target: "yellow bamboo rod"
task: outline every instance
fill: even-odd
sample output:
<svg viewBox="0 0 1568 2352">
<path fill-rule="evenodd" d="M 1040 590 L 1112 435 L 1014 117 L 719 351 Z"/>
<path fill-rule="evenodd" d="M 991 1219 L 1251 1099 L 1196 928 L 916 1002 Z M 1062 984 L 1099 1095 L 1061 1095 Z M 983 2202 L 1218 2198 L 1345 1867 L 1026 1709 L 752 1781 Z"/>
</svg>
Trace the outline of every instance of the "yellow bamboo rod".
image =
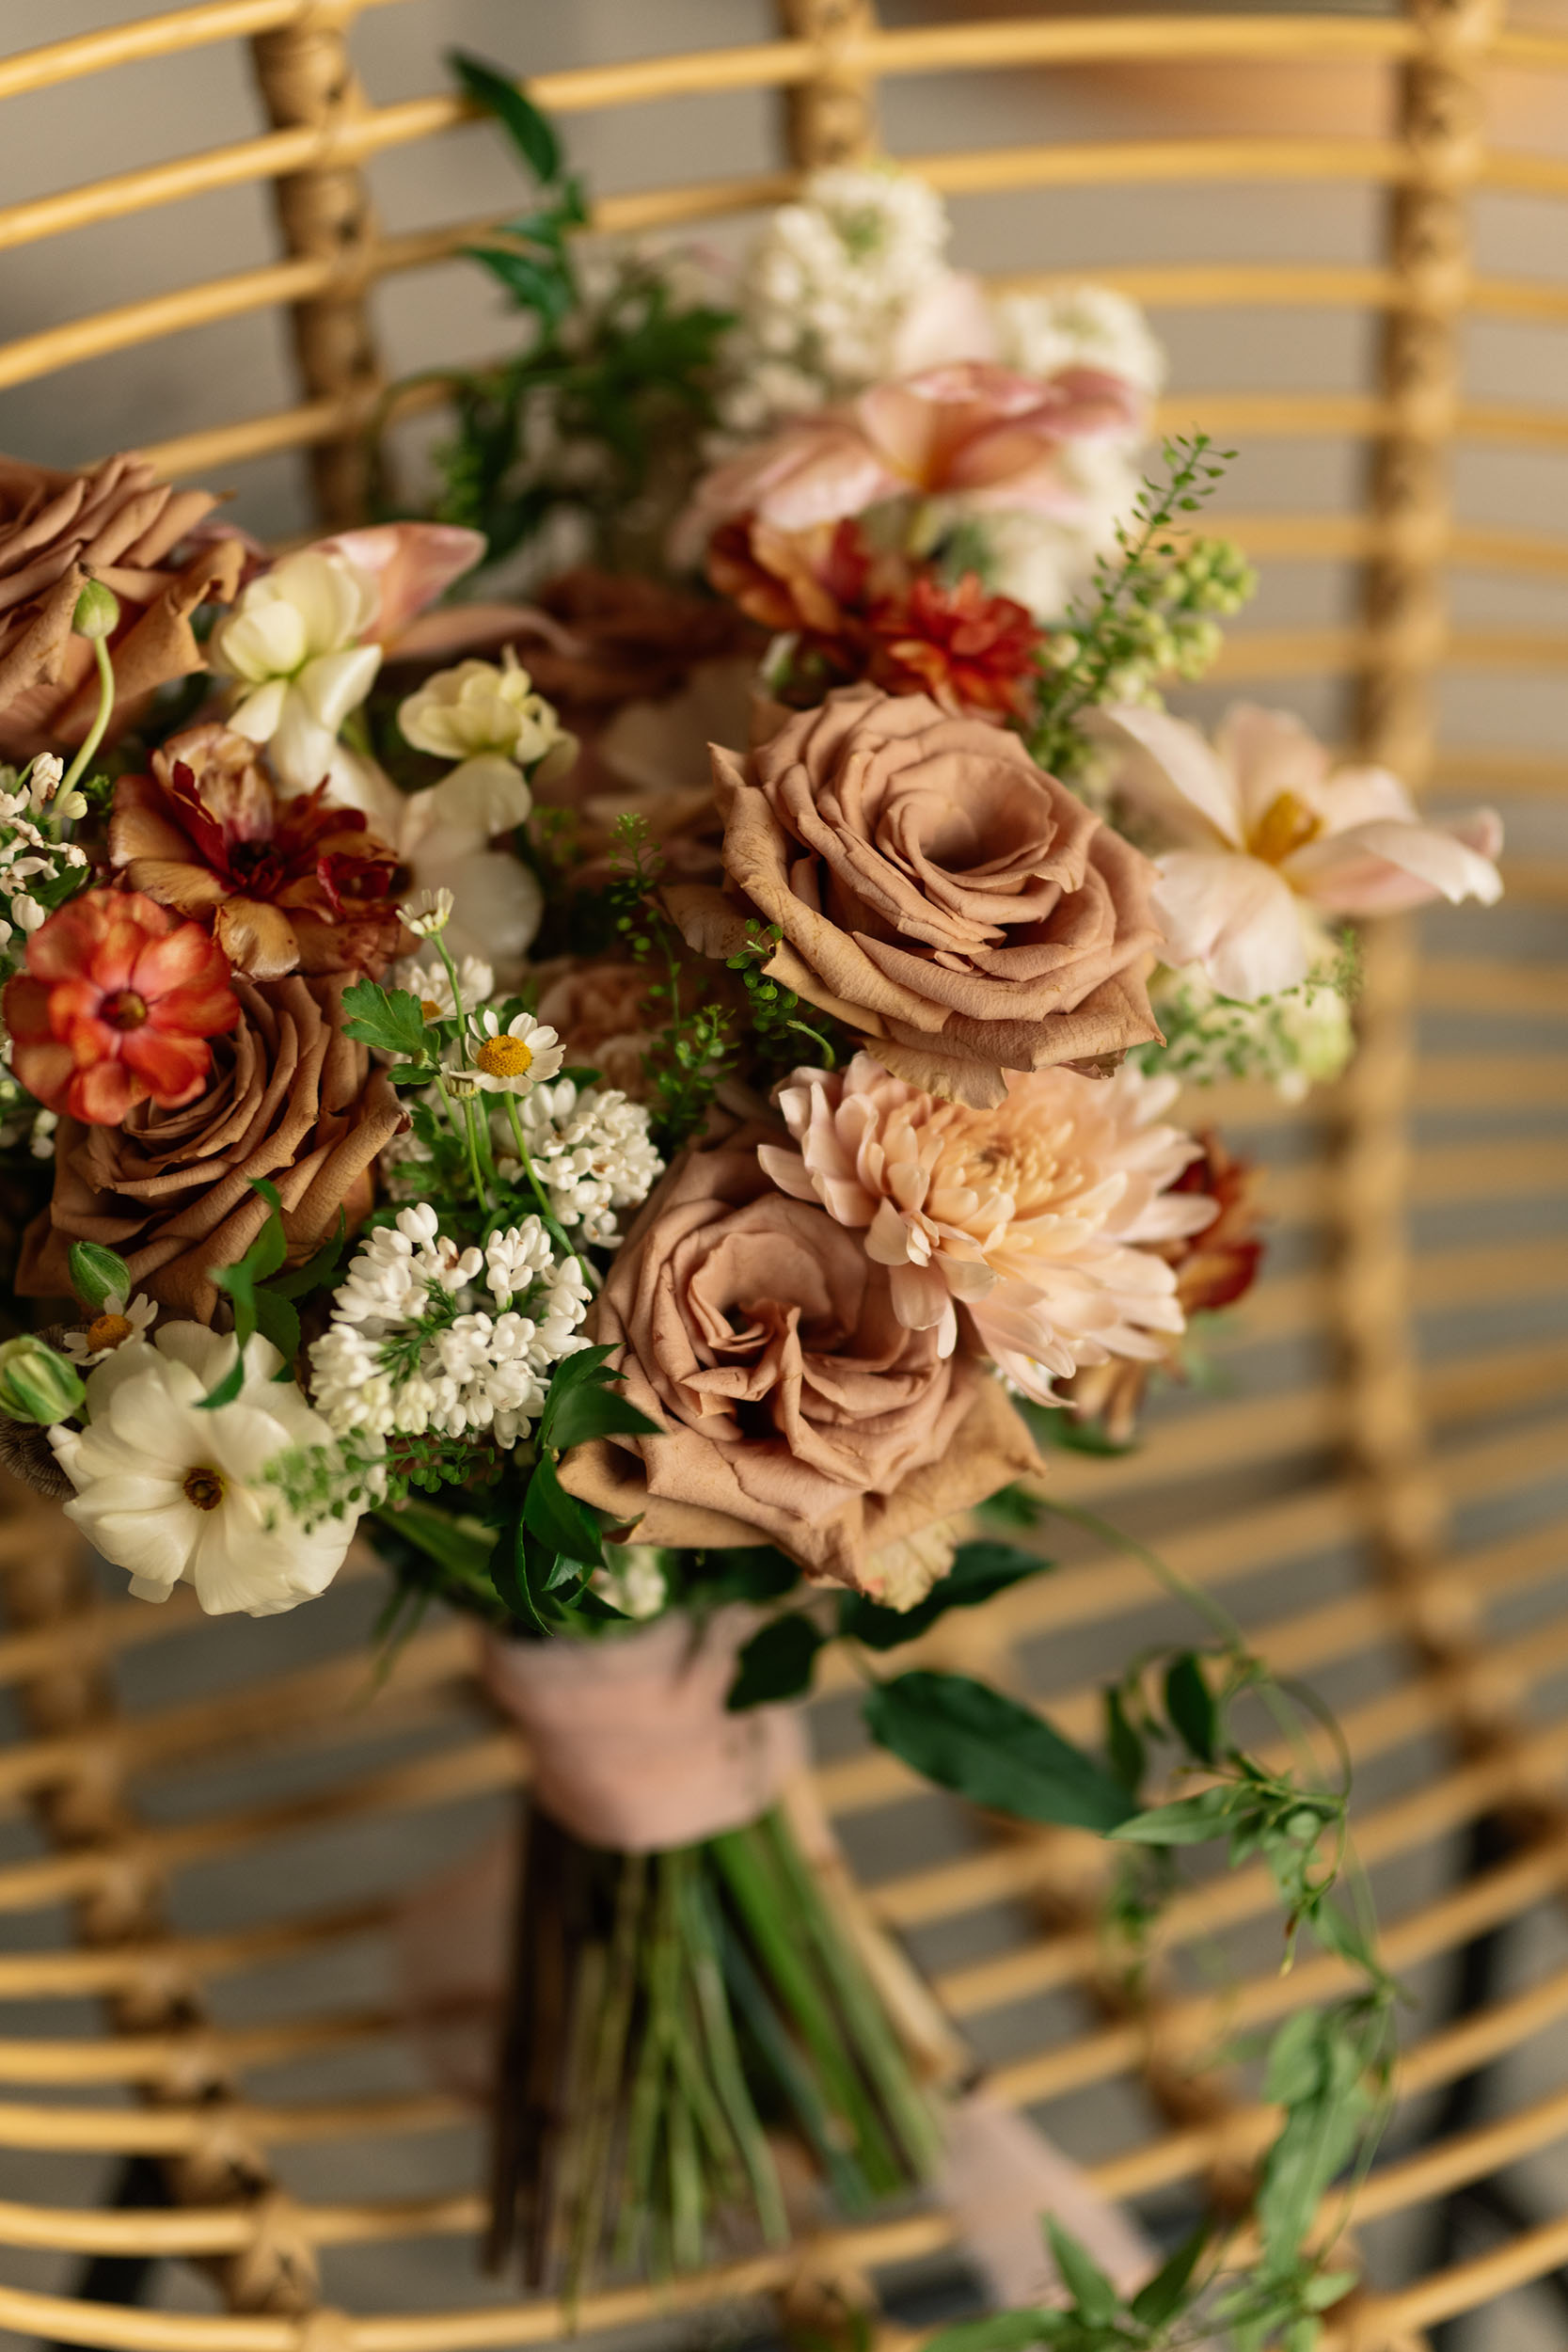
<svg viewBox="0 0 1568 2352">
<path fill-rule="evenodd" d="M 121 65 L 159 60 L 221 40 L 251 37 L 301 20 L 309 0 L 198 0 L 198 4 L 167 13 L 84 33 L 0 60 L 0 100 L 24 95 Z M 389 4 L 388 0 L 353 0 L 354 14 Z"/>
<path fill-rule="evenodd" d="M 1516 794 L 1530 798 L 1568 799 L 1568 763 L 1560 755 L 1452 745 L 1438 752 L 1433 765 L 1433 784 L 1446 788 Z"/>
</svg>

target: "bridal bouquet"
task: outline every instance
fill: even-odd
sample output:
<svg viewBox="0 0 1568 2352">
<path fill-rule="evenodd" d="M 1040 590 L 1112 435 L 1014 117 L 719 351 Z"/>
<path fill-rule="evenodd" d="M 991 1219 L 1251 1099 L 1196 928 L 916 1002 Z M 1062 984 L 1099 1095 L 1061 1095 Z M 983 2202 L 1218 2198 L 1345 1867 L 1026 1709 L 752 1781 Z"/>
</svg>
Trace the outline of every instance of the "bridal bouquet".
<svg viewBox="0 0 1568 2352">
<path fill-rule="evenodd" d="M 930 2176 L 942 2138 L 933 2090 L 962 2059 L 900 1962 L 866 1925 L 801 1788 L 798 1700 L 831 1640 L 863 1663 L 871 1735 L 934 1780 L 1000 1811 L 1110 1833 L 1139 1818 L 1140 1741 L 1120 1701 L 1110 1762 L 1072 1746 L 1029 1708 L 962 1675 L 881 1671 L 890 1651 L 1045 1565 L 1015 1538 L 1051 1428 L 1130 1435 L 1148 1375 L 1179 1369 L 1187 1317 L 1240 1296 L 1258 1264 L 1248 1172 L 1175 1118 L 1179 1082 L 1253 1069 L 1300 1087 L 1348 1051 L 1347 951 L 1332 918 L 1497 890 L 1495 820 L 1427 825 L 1390 774 L 1335 764 L 1290 715 L 1238 708 L 1211 742 L 1162 708 L 1157 680 L 1197 674 L 1248 582 L 1236 552 L 1191 528 L 1222 467 L 1200 435 L 1136 475 L 1158 357 L 1140 320 L 1112 296 L 988 298 L 944 262 L 938 199 L 893 172 L 828 173 L 772 220 L 721 308 L 676 257 L 579 263 L 567 232 L 584 210 L 542 117 L 468 66 L 546 185 L 486 261 L 531 315 L 522 358 L 454 386 L 440 517 L 376 524 L 275 559 L 127 457 L 77 476 L 0 469 L 0 883 L 4 967 L 3 1187 L 16 1330 L 0 1350 L 0 1447 L 149 1601 L 188 1581 L 207 1610 L 271 1613 L 322 1593 L 357 1534 L 390 1576 L 389 1640 L 436 1598 L 475 1617 L 489 1690 L 529 1734 L 535 1782 L 498 2113 L 497 2246 L 520 2236 L 529 2278 L 579 2284 L 607 2263 L 688 2266 L 739 2233 L 785 2233 L 786 2133 L 848 2212 Z M 437 601 L 496 558 L 525 567 L 532 602 Z M 1168 1719 L 1202 1755 L 1188 1662 Z"/>
</svg>

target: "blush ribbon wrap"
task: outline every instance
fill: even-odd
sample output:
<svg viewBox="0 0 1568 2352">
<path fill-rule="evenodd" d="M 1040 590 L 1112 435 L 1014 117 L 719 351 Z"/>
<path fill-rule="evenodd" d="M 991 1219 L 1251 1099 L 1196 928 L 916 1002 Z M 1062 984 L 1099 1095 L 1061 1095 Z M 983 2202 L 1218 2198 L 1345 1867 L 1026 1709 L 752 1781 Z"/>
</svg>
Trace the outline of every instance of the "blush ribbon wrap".
<svg viewBox="0 0 1568 2352">
<path fill-rule="evenodd" d="M 526 1735 L 532 1757 L 534 1802 L 583 1844 L 627 1852 L 666 1851 L 697 1843 L 756 1820 L 777 1802 L 786 1783 L 805 1770 L 806 1755 L 800 1710 L 773 1705 L 731 1714 L 724 1706 L 739 1650 L 763 1621 L 762 1612 L 736 1603 L 698 1624 L 673 1612 L 642 1629 L 591 1642 L 486 1640 L 481 1668 L 485 1689 Z"/>
<path fill-rule="evenodd" d="M 533 1800 L 584 1845 L 645 1853 L 698 1843 L 781 1806 L 800 1851 L 821 1884 L 920 2074 L 934 2087 L 949 2086 L 946 2159 L 938 2188 L 993 2308 L 1060 2299 L 1041 2235 L 1039 2215 L 1054 2211 L 1125 2291 L 1153 2268 L 1153 2252 L 1140 2231 L 1023 2117 L 996 2104 L 983 2090 L 956 2090 L 971 2065 L 966 2048 L 903 1953 L 880 1928 L 847 1864 L 809 1778 L 803 1708 L 773 1705 L 730 1714 L 724 1705 L 738 1651 L 763 1620 L 763 1612 L 736 1603 L 699 1625 L 675 1613 L 637 1631 L 589 1643 L 484 1640 L 479 1669 L 484 1689 L 525 1735 L 531 1754 Z M 517 1858 L 516 1837 L 505 1833 L 410 1899 L 394 1931 L 404 2006 L 434 2074 L 449 2089 L 483 2104 L 489 2100 L 495 2058 L 494 2028 L 507 1977 Z"/>
</svg>

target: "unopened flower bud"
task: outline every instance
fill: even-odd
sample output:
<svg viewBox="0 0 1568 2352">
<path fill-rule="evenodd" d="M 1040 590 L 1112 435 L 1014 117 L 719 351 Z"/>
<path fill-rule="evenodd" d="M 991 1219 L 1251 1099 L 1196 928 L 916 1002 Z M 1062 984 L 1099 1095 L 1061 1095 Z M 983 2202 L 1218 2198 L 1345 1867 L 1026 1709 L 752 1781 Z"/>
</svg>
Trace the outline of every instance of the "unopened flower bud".
<svg viewBox="0 0 1568 2352">
<path fill-rule="evenodd" d="M 80 1411 L 87 1398 L 84 1385 L 69 1360 L 37 1336 L 25 1335 L 0 1344 L 0 1412 L 13 1420 L 49 1427 Z"/>
<path fill-rule="evenodd" d="M 91 641 L 105 640 L 118 625 L 120 615 L 119 603 L 113 592 L 101 582 L 89 580 L 77 599 L 72 617 L 72 631 Z"/>
<path fill-rule="evenodd" d="M 96 1314 L 103 1312 L 112 1300 L 120 1310 L 130 1294 L 130 1273 L 123 1260 L 109 1248 L 87 1242 L 76 1242 L 70 1250 L 68 1262 L 71 1285 L 77 1298 Z"/>
</svg>

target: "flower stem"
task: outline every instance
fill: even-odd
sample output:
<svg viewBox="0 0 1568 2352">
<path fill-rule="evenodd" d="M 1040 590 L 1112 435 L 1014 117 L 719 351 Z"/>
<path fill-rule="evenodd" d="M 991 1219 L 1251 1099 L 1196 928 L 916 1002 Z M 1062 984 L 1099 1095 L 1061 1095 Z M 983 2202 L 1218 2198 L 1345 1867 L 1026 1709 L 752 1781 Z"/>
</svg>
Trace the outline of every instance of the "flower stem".
<svg viewBox="0 0 1568 2352">
<path fill-rule="evenodd" d="M 99 707 L 92 723 L 63 779 L 59 790 L 60 797 L 75 787 L 103 740 L 114 707 L 115 689 L 113 667 L 105 642 L 102 638 L 93 640 L 93 650 L 99 674 L 100 692 Z"/>
</svg>

